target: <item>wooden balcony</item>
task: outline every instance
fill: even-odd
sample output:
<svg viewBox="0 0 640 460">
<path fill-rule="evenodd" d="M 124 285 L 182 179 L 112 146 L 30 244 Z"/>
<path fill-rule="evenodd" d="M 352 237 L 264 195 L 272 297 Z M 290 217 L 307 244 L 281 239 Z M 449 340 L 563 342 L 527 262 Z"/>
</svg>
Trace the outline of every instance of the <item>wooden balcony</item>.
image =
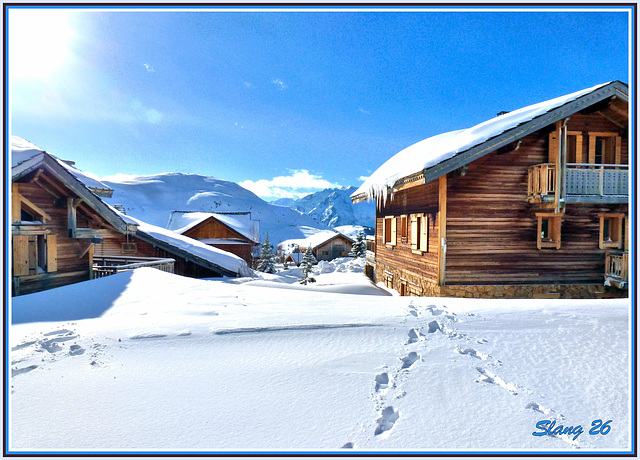
<svg viewBox="0 0 640 460">
<path fill-rule="evenodd" d="M 92 275 L 92 279 L 100 278 L 135 269 L 145 267 L 149 267 L 170 273 L 174 273 L 174 266 L 175 260 L 170 258 L 160 258 L 117 256 L 94 256 Z"/>
<path fill-rule="evenodd" d="M 566 165 L 566 176 L 564 180 L 564 200 L 568 203 L 628 203 L 629 198 L 628 177 L 628 166 L 608 164 L 604 165 L 574 163 Z M 554 202 L 557 185 L 555 164 L 547 163 L 529 167 L 528 174 L 528 198 L 530 202 Z"/>
<path fill-rule="evenodd" d="M 622 289 L 628 289 L 628 252 L 624 251 L 607 251 L 605 254 L 605 271 L 604 275 L 605 281 L 605 285 L 612 286 Z"/>
</svg>

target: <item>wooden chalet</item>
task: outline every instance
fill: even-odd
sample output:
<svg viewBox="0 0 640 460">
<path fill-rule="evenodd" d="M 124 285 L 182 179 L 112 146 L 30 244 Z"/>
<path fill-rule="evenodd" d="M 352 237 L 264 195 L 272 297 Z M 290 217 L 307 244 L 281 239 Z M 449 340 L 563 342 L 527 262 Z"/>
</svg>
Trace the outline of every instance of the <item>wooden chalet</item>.
<svg viewBox="0 0 640 460">
<path fill-rule="evenodd" d="M 616 81 L 504 114 L 467 130 L 457 131 L 429 138 L 398 153 L 373 174 L 351 197 L 355 203 L 369 198 L 377 201 L 375 255 L 370 271 L 375 280 L 406 295 L 477 297 L 551 297 L 580 298 L 627 295 L 629 232 L 628 205 L 629 199 L 628 88 L 623 82 Z"/>
<path fill-rule="evenodd" d="M 329 261 L 339 257 L 344 257 L 348 255 L 352 248 L 355 241 L 347 236 L 336 231 L 322 231 L 303 239 L 286 240 L 279 244 L 279 252 L 284 252 L 284 262 L 286 263 L 299 265 L 302 260 L 307 249 L 310 248 L 318 261 Z"/>
<path fill-rule="evenodd" d="M 12 243 L 12 295 L 27 294 L 145 266 L 150 266 L 181 275 L 196 277 L 235 276 L 248 274 L 248 268 L 244 262 L 234 255 L 208 247 L 189 244 L 188 239 L 174 235 L 163 235 L 166 231 L 124 215 L 102 201 L 97 193 L 108 193 L 108 187 L 85 175 L 65 162 L 22 139 L 11 136 L 12 160 L 11 219 Z"/>
<path fill-rule="evenodd" d="M 206 244 L 234 254 L 241 258 L 251 267 L 260 244 L 260 236 L 258 222 L 251 220 L 251 212 L 237 212 L 213 213 L 182 211 L 172 211 L 167 228 L 177 233 L 194 239 Z"/>
</svg>

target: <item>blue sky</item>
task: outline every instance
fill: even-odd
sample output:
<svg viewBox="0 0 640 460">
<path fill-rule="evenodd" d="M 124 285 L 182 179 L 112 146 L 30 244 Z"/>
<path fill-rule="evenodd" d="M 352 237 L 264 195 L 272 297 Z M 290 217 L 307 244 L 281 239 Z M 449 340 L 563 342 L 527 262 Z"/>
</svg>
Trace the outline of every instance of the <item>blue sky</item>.
<svg viewBox="0 0 640 460">
<path fill-rule="evenodd" d="M 330 186 L 357 185 L 392 155 L 418 141 L 443 132 L 469 127 L 495 116 L 500 110 L 511 110 L 612 80 L 629 81 L 629 15 L 622 10 L 570 11 L 401 11 L 393 12 L 275 11 L 143 11 L 36 9 L 9 9 L 10 131 L 63 158 L 74 160 L 79 168 L 102 177 L 119 174 L 196 173 L 238 182 L 268 200 L 284 196 L 297 196 Z"/>
</svg>

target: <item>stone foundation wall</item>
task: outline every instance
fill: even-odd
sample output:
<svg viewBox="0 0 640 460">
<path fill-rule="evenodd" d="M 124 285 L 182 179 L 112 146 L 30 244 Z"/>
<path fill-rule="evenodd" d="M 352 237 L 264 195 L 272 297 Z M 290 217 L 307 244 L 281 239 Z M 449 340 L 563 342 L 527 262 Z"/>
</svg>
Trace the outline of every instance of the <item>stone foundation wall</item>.
<svg viewBox="0 0 640 460">
<path fill-rule="evenodd" d="M 440 286 L 435 279 L 426 278 L 411 272 L 394 268 L 376 261 L 375 272 L 376 277 L 375 282 L 383 282 L 389 287 L 407 295 L 439 297 L 484 298 L 555 298 L 578 299 L 611 298 L 628 298 L 628 291 L 605 287 L 603 284 L 562 284 L 522 285 L 456 285 Z"/>
</svg>

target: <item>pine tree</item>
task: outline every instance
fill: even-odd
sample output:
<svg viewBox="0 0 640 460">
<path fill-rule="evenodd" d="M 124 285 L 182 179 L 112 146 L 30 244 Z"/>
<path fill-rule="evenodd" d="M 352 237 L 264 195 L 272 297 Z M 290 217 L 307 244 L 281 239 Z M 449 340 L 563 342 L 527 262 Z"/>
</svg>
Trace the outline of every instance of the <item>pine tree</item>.
<svg viewBox="0 0 640 460">
<path fill-rule="evenodd" d="M 363 232 L 360 232 L 357 236 L 356 241 L 353 246 L 351 252 L 350 250 L 349 256 L 357 258 L 366 256 L 366 238 Z"/>
<path fill-rule="evenodd" d="M 275 273 L 275 256 L 273 251 L 273 247 L 270 243 L 268 233 L 267 233 L 266 237 L 261 249 L 261 254 L 258 260 L 256 268 L 259 272 L 260 271 L 267 273 Z"/>
<path fill-rule="evenodd" d="M 302 269 L 302 278 L 298 280 L 301 284 L 305 285 L 308 283 L 312 283 L 316 281 L 312 274 L 313 265 L 318 262 L 317 261 L 311 250 L 311 248 L 307 248 L 303 259 L 300 265 Z"/>
</svg>

